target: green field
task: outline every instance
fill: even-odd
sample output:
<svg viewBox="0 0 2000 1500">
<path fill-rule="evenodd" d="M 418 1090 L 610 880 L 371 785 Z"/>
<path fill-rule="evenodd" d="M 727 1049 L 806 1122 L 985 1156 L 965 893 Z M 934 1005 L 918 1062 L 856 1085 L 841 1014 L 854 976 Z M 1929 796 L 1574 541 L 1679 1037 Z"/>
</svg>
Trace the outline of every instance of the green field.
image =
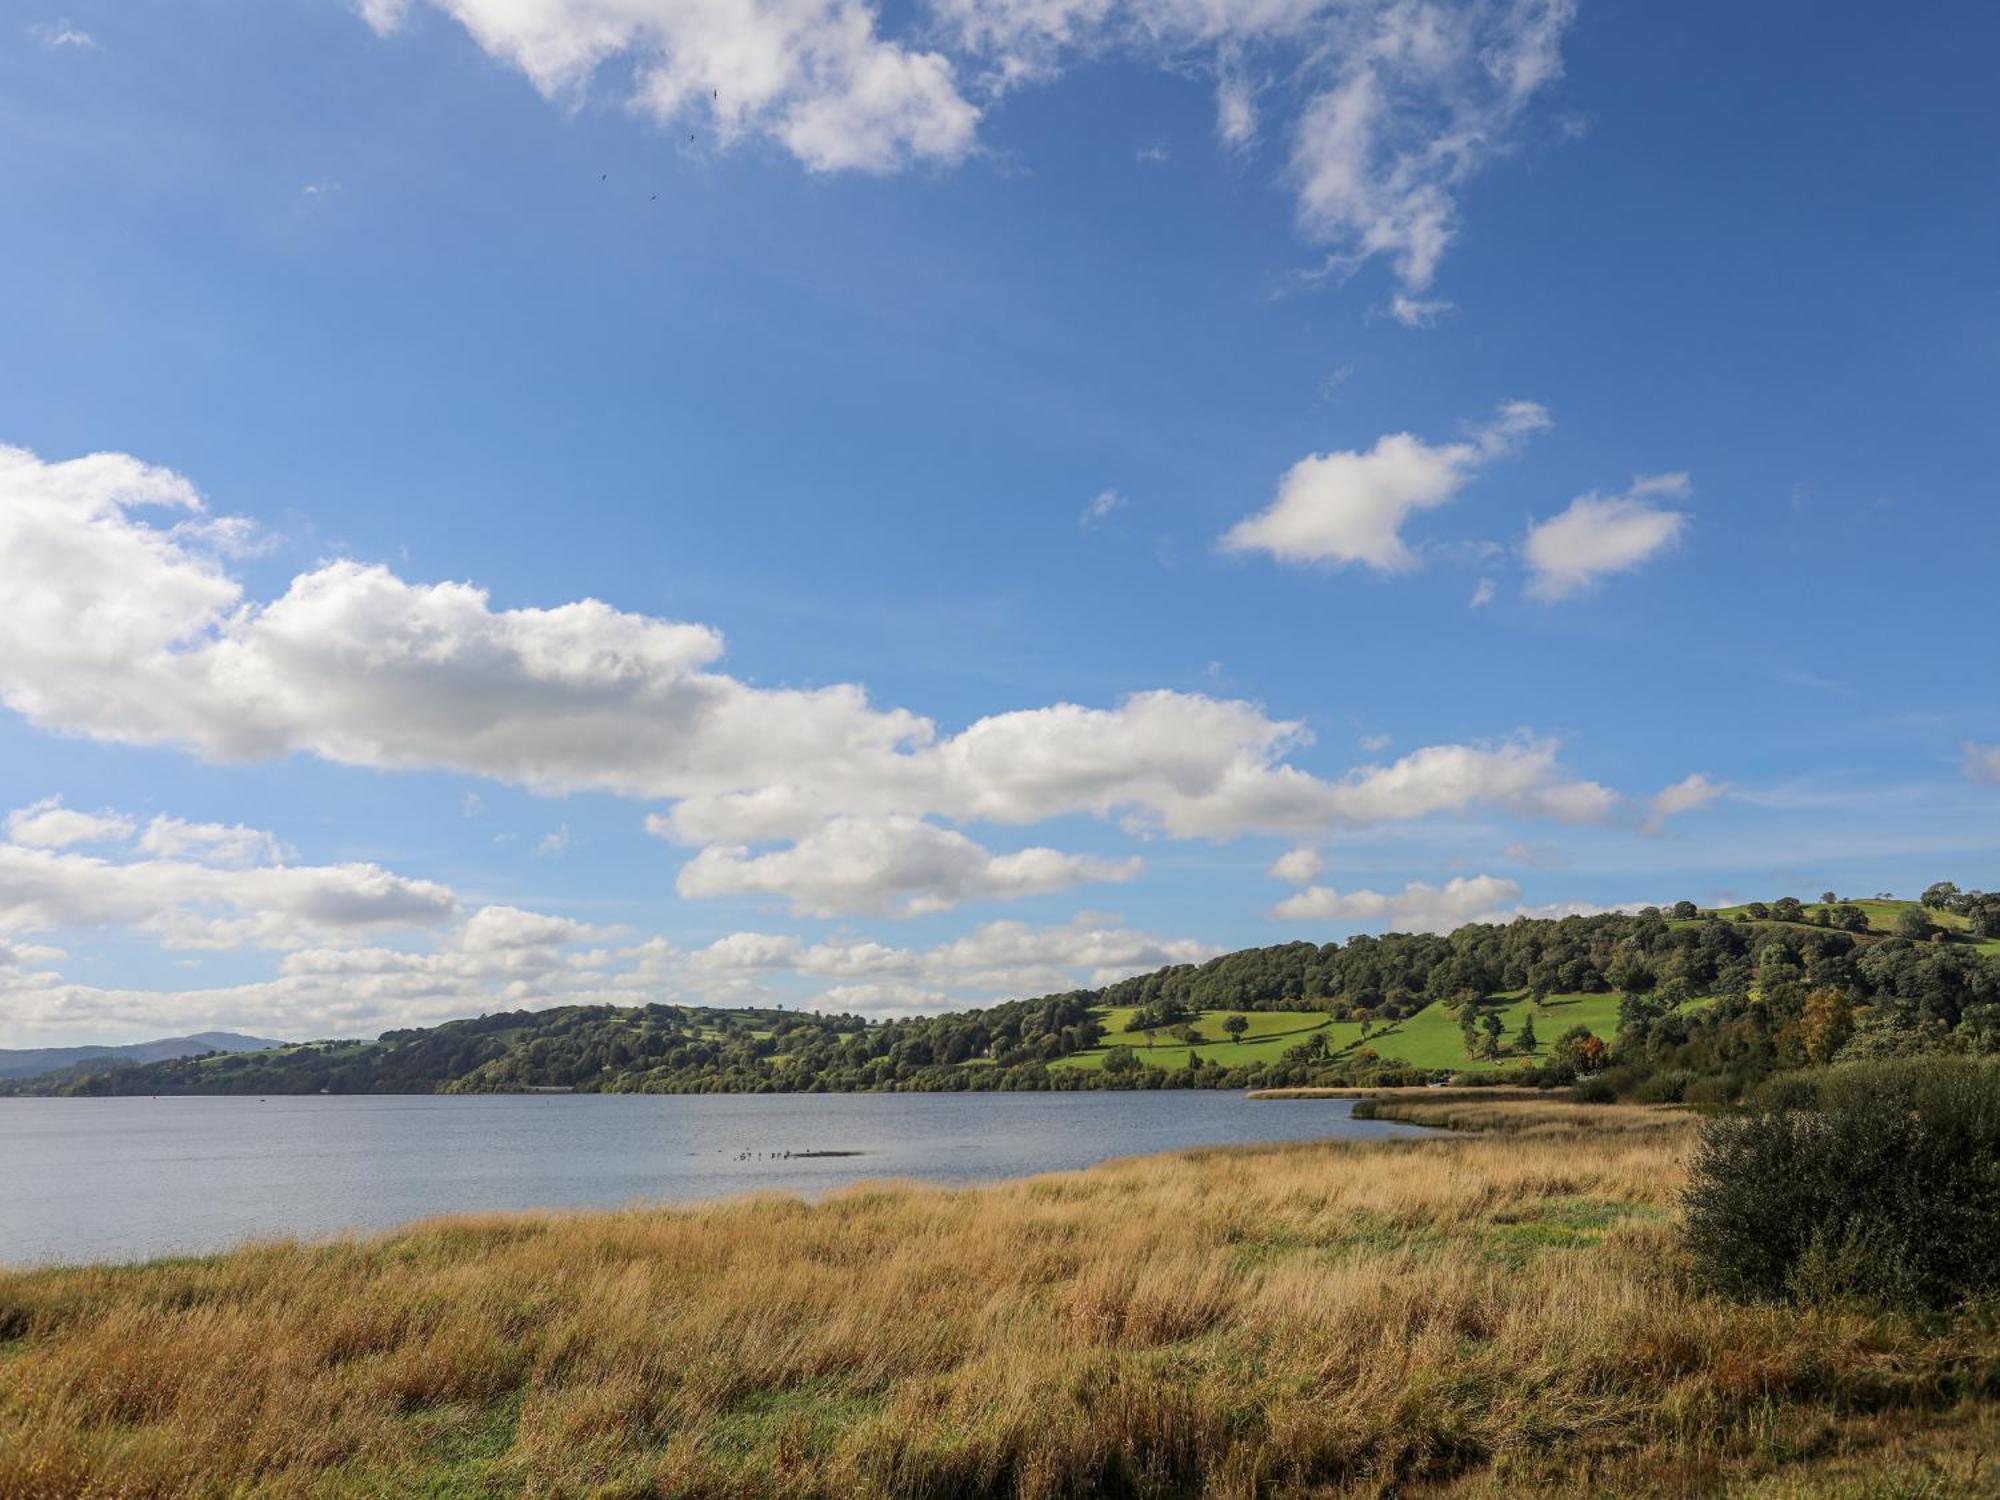
<svg viewBox="0 0 2000 1500">
<path fill-rule="evenodd" d="M 1241 1043 L 1228 1041 L 1220 1026 L 1228 1010 L 1207 1010 L 1193 1024 L 1201 1040 L 1195 1047 L 1204 1063 L 1231 1067 L 1278 1062 L 1287 1050 L 1317 1032 L 1325 1034 L 1330 1057 L 1345 1056 L 1364 1048 L 1415 1067 L 1444 1070 L 1505 1068 L 1527 1061 L 1529 1056 L 1512 1050 L 1497 1062 L 1472 1058 L 1464 1049 L 1456 1015 L 1435 1002 L 1406 1020 L 1373 1026 L 1364 1042 L 1361 1023 L 1332 1020 L 1319 1011 L 1244 1011 L 1251 1028 Z M 1561 1033 L 1580 1023 L 1608 1040 L 1616 1031 L 1619 997 L 1615 994 L 1551 995 L 1538 1007 L 1525 998 L 1500 996 L 1504 1044 L 1511 1048 L 1524 1017 L 1533 1013 L 1539 1048 L 1531 1055 L 1540 1060 Z M 1131 1045 L 1142 1064 L 1171 1071 L 1186 1068 L 1191 1048 L 1160 1030 L 1149 1047 L 1145 1034 L 1123 1030 L 1135 1011 L 1128 1007 L 1101 1011 L 1106 1029 L 1104 1045 L 1052 1063 L 1052 1069 L 1100 1069 L 1111 1045 Z"/>
</svg>

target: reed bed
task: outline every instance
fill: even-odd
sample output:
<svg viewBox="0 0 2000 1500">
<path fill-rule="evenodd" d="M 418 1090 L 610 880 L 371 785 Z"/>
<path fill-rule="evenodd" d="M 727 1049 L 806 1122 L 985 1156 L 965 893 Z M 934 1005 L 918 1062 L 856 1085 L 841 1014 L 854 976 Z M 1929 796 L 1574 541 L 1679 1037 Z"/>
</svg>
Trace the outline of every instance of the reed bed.
<svg viewBox="0 0 2000 1500">
<path fill-rule="evenodd" d="M 1513 1134 L 1193 1151 L 976 1189 L 867 1184 L 812 1205 L 772 1196 L 683 1210 L 444 1219 L 367 1240 L 256 1246 L 205 1259 L 0 1275 L 0 1496 L 433 1495 L 888 1497 L 1276 1496 L 1430 1492 L 1706 1494 L 1882 1465 L 1974 1463 L 1940 1493 L 1971 1493 L 2000 1382 L 1994 1323 L 1973 1313 L 1923 1324 L 1858 1311 L 1736 1306 L 1691 1291 L 1671 1223 L 1690 1133 L 1684 1118 L 1647 1111 L 1645 1128 L 1536 1101 Z"/>
</svg>

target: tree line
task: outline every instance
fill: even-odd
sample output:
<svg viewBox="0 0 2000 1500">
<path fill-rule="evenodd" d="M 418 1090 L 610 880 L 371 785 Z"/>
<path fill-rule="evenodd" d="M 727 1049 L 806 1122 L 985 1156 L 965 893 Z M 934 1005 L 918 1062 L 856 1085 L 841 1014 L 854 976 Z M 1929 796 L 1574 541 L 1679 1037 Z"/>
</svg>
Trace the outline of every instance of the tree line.
<svg viewBox="0 0 2000 1500">
<path fill-rule="evenodd" d="M 1344 943 L 1297 942 L 1243 950 L 1196 965 L 1176 965 L 1112 984 L 940 1015 L 886 1020 L 769 1008 L 731 1010 L 666 1004 L 570 1006 L 517 1011 L 385 1033 L 374 1042 L 339 1041 L 122 1067 L 94 1066 L 16 1085 L 16 1092 L 261 1094 L 521 1091 L 764 1092 L 1263 1086 L 1428 1079 L 1395 1057 L 1393 1036 L 1374 1041 L 1366 1034 L 1438 1003 L 1455 1011 L 1470 1057 L 1525 1067 L 1522 1077 L 1669 1097 L 1735 1097 L 1771 1072 L 1833 1060 L 1930 1052 L 2000 1052 L 2000 956 L 1978 949 L 2000 921 L 2000 899 L 1940 882 L 1900 913 L 1893 933 L 1873 933 L 1861 906 L 1828 899 L 1811 908 L 1791 897 L 1721 915 L 1686 902 L 1635 912 L 1467 925 L 1449 934 L 1359 935 Z M 1202 1011 L 1313 1010 L 1362 1025 L 1362 1043 L 1341 1049 L 1316 1032 L 1271 1062 L 1229 1068 L 1197 1055 L 1175 1072 L 1143 1066 L 1118 1037 L 1105 1037 L 1102 1013 L 1112 1007 L 1135 1007 L 1132 1030 L 1174 1030 Z M 1503 1036 L 1496 996 L 1618 993 L 1620 1026 L 1610 1039 L 1573 1028 L 1541 1055 L 1532 1013 L 1514 1036 Z M 1102 1070 L 1050 1066 L 1109 1041 L 1114 1048 Z"/>
</svg>

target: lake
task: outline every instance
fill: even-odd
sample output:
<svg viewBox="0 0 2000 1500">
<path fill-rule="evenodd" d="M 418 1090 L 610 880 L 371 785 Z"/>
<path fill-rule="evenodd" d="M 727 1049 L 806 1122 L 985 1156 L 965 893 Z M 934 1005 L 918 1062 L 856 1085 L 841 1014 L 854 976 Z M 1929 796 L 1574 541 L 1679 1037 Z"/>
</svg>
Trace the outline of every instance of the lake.
<svg viewBox="0 0 2000 1500">
<path fill-rule="evenodd" d="M 962 1183 L 1077 1168 L 1110 1158 L 1205 1145 L 1424 1134 L 1412 1126 L 1352 1119 L 1349 1100 L 1250 1101 L 1237 1092 L 1169 1091 L 1017 1094 L 371 1096 L 239 1098 L 0 1099 L 0 1264 L 126 1260 L 221 1249 L 248 1239 L 386 1228 L 440 1213 L 688 1202 L 772 1189 L 811 1196 L 841 1184 L 879 1177 Z M 854 1155 L 802 1157 L 799 1152 L 850 1152 Z"/>
</svg>

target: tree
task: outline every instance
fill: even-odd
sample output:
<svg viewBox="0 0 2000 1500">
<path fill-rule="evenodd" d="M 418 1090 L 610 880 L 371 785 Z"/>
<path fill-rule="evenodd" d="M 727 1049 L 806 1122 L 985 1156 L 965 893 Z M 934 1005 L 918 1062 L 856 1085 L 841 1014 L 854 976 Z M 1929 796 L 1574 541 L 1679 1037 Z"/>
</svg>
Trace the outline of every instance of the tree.
<svg viewBox="0 0 2000 1500">
<path fill-rule="evenodd" d="M 1531 1054 L 1536 1051 L 1537 1043 L 1532 1012 L 1524 1015 L 1516 1040 L 1517 1050 L 1524 1054 Z"/>
<path fill-rule="evenodd" d="M 1959 887 L 1952 881 L 1939 881 L 1924 889 L 1920 899 L 1922 906 L 1932 909 L 1945 909 L 1959 893 Z"/>
<path fill-rule="evenodd" d="M 1769 914 L 1772 919 L 1784 922 L 1800 922 L 1803 918 L 1804 910 L 1803 905 L 1797 898 L 1785 896 L 1770 905 Z"/>
<path fill-rule="evenodd" d="M 1675 903 L 1671 909 L 1671 916 L 1676 920 L 1693 920 L 1699 916 L 1699 910 L 1693 901 L 1682 900 Z"/>
<path fill-rule="evenodd" d="M 1232 1014 L 1224 1018 L 1221 1024 L 1223 1030 L 1233 1042 L 1239 1042 L 1250 1027 L 1246 1017 L 1241 1014 Z"/>
<path fill-rule="evenodd" d="M 1800 1022 L 1802 1040 L 1809 1060 L 1816 1066 L 1826 1066 L 1853 1033 L 1852 1006 L 1846 994 L 1839 989 L 1824 987 L 1811 991 L 1806 998 Z"/>
<path fill-rule="evenodd" d="M 1911 906 L 1899 913 L 1895 925 L 1896 936 L 1912 941 L 1925 941 L 1933 934 L 1933 923 L 1928 914 L 1919 906 Z"/>
<path fill-rule="evenodd" d="M 1822 905 L 1831 906 L 1836 904 L 1838 900 L 1838 896 L 1834 891 L 1828 890 L 1821 894 L 1820 901 Z"/>
<path fill-rule="evenodd" d="M 1482 1014 L 1480 1025 L 1483 1033 L 1481 1044 L 1481 1055 L 1493 1060 L 1499 1056 L 1503 1024 L 1497 1012 L 1489 1010 Z"/>
<path fill-rule="evenodd" d="M 1119 1076 L 1129 1075 L 1136 1072 L 1141 1065 L 1134 1049 L 1128 1045 L 1117 1045 L 1110 1048 L 1105 1055 L 1103 1070 L 1107 1073 Z"/>
<path fill-rule="evenodd" d="M 1761 921 L 1771 917 L 1771 908 L 1762 902 L 1754 901 L 1747 904 L 1744 910 L 1744 914 L 1753 920 Z"/>
</svg>

